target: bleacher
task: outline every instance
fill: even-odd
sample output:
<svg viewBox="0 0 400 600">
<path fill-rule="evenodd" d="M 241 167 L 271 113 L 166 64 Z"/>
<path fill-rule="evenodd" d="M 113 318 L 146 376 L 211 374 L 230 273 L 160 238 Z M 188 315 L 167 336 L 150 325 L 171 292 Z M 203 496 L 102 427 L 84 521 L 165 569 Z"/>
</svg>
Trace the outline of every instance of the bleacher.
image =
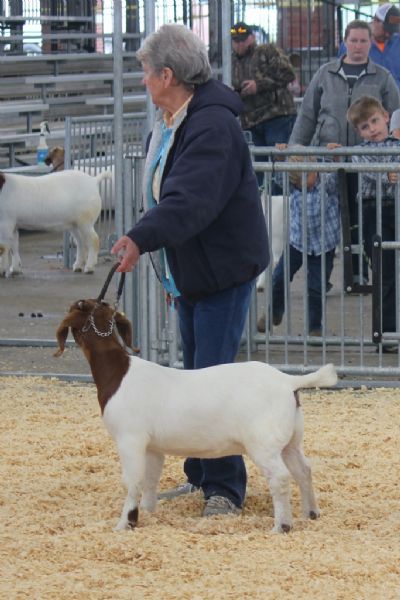
<svg viewBox="0 0 400 600">
<path fill-rule="evenodd" d="M 31 56 L 0 55 L 0 67 L 2 74 L 0 81 L 0 168 L 17 165 L 19 161 L 28 162 L 33 158 L 38 140 L 39 126 L 42 120 L 48 120 L 52 132 L 56 132 L 50 140 L 60 142 L 63 137 L 61 133 L 65 116 L 91 116 L 112 111 L 114 85 L 113 60 L 112 55 L 82 54 L 62 54 Z M 145 105 L 145 97 L 139 67 L 132 53 L 127 53 L 123 60 L 124 69 L 123 79 L 124 109 L 142 110 Z"/>
<path fill-rule="evenodd" d="M 48 120 L 51 133 L 47 139 L 53 145 L 63 142 L 65 116 L 94 116 L 112 112 L 114 92 L 113 56 L 109 51 L 114 44 L 113 35 L 98 28 L 98 14 L 89 3 L 69 2 L 52 9 L 48 3 L 41 3 L 40 10 L 32 9 L 30 3 L 0 3 L 0 169 L 34 161 L 41 120 Z M 139 34 L 126 31 L 124 35 L 123 66 L 123 102 L 125 111 L 144 110 L 145 98 L 139 65 L 135 57 L 134 47 Z M 31 55 L 25 53 L 26 42 L 36 42 L 36 53 Z M 31 25 L 36 26 L 36 39 L 32 39 Z M 18 9 L 22 14 L 15 14 Z"/>
</svg>

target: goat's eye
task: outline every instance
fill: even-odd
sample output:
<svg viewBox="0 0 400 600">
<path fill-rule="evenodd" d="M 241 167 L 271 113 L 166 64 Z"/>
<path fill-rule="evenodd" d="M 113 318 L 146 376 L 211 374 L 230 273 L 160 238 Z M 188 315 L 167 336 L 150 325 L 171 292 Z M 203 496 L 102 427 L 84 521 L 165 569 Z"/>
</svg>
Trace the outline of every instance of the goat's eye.
<svg viewBox="0 0 400 600">
<path fill-rule="evenodd" d="M 80 310 L 83 310 L 85 306 L 85 302 L 82 300 L 81 300 L 77 302 L 77 305 Z"/>
</svg>

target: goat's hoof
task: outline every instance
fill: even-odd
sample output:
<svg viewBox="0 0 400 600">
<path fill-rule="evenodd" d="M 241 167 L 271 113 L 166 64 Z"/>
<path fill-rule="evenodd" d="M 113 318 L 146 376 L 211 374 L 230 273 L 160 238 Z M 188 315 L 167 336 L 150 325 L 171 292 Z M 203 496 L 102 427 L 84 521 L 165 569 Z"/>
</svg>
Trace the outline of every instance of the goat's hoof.
<svg viewBox="0 0 400 600">
<path fill-rule="evenodd" d="M 138 522 L 139 511 L 138 508 L 134 508 L 128 512 L 128 527 L 132 529 L 135 528 Z"/>
<path fill-rule="evenodd" d="M 128 529 L 128 524 L 126 520 L 125 519 L 121 519 L 117 524 L 114 529 L 114 531 L 122 531 Z"/>
<path fill-rule="evenodd" d="M 85 274 L 93 274 L 94 272 L 94 268 L 85 268 L 84 271 Z"/>
<path fill-rule="evenodd" d="M 311 520 L 315 520 L 319 518 L 320 517 L 320 513 L 315 511 L 311 510 L 308 515 Z"/>
<path fill-rule="evenodd" d="M 273 533 L 289 533 L 292 528 L 292 525 L 291 525 L 283 523 L 279 525 L 275 525 L 272 530 Z"/>
<path fill-rule="evenodd" d="M 82 272 L 82 270 L 83 270 L 81 266 L 73 266 L 73 272 Z"/>
</svg>

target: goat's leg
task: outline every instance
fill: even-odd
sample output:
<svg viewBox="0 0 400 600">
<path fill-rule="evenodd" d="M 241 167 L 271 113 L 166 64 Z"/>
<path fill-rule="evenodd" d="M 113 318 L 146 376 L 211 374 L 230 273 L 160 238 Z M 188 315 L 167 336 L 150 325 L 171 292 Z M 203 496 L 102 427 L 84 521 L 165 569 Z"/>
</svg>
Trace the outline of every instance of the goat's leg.
<svg viewBox="0 0 400 600">
<path fill-rule="evenodd" d="M 291 474 L 298 484 L 300 489 L 303 513 L 306 518 L 317 519 L 320 515 L 319 509 L 315 495 L 312 480 L 312 474 L 310 465 L 301 448 L 302 447 L 289 445 L 282 451 L 282 456 L 285 463 Z"/>
<path fill-rule="evenodd" d="M 148 451 L 146 452 L 145 475 L 143 493 L 140 505 L 140 507 L 150 512 L 154 512 L 156 508 L 157 498 L 157 491 L 158 485 L 161 475 L 164 462 L 164 455 Z"/>
<path fill-rule="evenodd" d="M 10 247 L 11 261 L 11 270 L 10 268 L 12 274 L 17 274 L 21 273 L 22 269 L 21 260 L 19 252 L 19 234 L 18 229 L 15 229 L 11 243 Z"/>
<path fill-rule="evenodd" d="M 2 277 L 6 277 L 9 266 L 9 262 L 10 248 L 8 244 L 6 244 L 0 243 L 0 276 Z"/>
<path fill-rule="evenodd" d="M 84 268 L 84 273 L 92 273 L 97 263 L 98 256 L 99 250 L 99 238 L 92 224 L 84 224 L 79 226 L 79 235 L 84 244 L 85 259 Z"/>
<path fill-rule="evenodd" d="M 145 448 L 134 440 L 125 439 L 118 443 L 118 449 L 122 465 L 123 477 L 124 482 L 127 488 L 127 495 L 123 507 L 120 519 L 115 529 L 120 530 L 131 528 L 135 528 L 137 524 L 139 511 L 138 506 L 143 486 L 143 482 L 145 470 Z"/>
<path fill-rule="evenodd" d="M 318 518 L 320 514 L 313 487 L 312 480 L 312 476 L 310 464 L 306 458 L 302 449 L 302 445 L 304 426 L 304 418 L 301 409 L 297 409 L 296 413 L 294 431 L 291 439 L 287 446 L 282 451 L 282 457 L 292 476 L 298 484 L 300 489 L 303 513 L 306 518 L 314 519 Z"/>
<path fill-rule="evenodd" d="M 72 267 L 74 272 L 79 272 L 83 271 L 86 260 L 85 243 L 80 231 L 76 226 L 71 229 L 71 234 L 74 240 L 76 247 L 76 258 Z"/>
<path fill-rule="evenodd" d="M 259 448 L 256 452 L 252 452 L 248 449 L 249 456 L 261 470 L 268 482 L 274 509 L 274 524 L 273 531 L 286 533 L 290 531 L 293 523 L 290 502 L 290 474 L 279 452 L 273 455 L 270 454 L 270 450 L 263 451 Z"/>
</svg>

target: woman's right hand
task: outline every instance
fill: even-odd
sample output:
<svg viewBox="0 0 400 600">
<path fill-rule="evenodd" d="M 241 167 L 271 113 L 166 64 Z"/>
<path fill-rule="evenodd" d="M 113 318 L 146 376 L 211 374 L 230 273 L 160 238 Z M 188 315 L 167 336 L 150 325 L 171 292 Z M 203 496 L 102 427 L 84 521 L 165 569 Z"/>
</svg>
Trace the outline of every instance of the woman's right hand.
<svg viewBox="0 0 400 600">
<path fill-rule="evenodd" d="M 140 256 L 140 250 L 136 243 L 127 236 L 122 236 L 114 245 L 111 250 L 111 254 L 116 254 L 118 259 L 120 263 L 119 267 L 117 268 L 117 272 L 129 272 L 133 270 L 139 260 Z"/>
</svg>

